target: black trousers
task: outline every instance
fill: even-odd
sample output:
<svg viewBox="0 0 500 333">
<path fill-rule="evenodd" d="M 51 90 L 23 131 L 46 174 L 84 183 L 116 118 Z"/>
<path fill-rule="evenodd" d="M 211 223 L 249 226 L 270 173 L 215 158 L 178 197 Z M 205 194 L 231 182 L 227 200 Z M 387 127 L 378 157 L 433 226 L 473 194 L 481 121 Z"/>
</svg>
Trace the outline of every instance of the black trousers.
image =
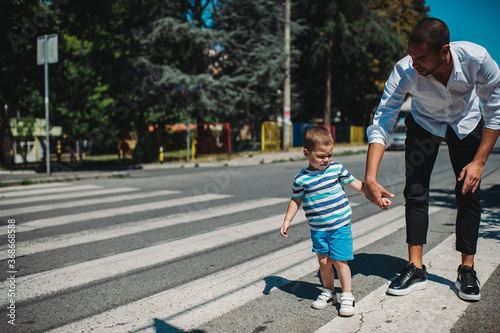
<svg viewBox="0 0 500 333">
<path fill-rule="evenodd" d="M 478 149 L 481 140 L 484 124 L 483 120 L 467 137 L 460 140 L 449 125 L 444 139 L 433 135 L 416 123 L 412 116 L 408 115 L 405 121 L 407 128 L 407 133 L 405 153 L 405 171 L 406 183 L 404 191 L 406 215 L 407 244 L 426 244 L 429 221 L 428 209 L 429 205 L 429 186 L 431 174 L 434 166 L 441 142 L 445 141 L 448 146 L 451 163 L 457 180 L 462 169 L 472 161 Z M 463 181 L 457 182 L 455 188 L 455 196 L 458 209 L 456 220 L 456 250 L 469 255 L 474 255 L 476 251 L 481 212 L 480 201 L 480 188 L 476 189 L 475 194 L 470 191 L 463 195 L 462 191 Z"/>
</svg>

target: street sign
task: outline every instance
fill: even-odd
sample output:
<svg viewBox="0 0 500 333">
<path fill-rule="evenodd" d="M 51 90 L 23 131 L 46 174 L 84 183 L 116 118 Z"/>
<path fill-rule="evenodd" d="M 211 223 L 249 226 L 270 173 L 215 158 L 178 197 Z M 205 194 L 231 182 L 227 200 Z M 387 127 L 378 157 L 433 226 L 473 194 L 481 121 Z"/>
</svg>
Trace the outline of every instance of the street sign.
<svg viewBox="0 0 500 333">
<path fill-rule="evenodd" d="M 37 65 L 45 65 L 45 56 L 46 52 L 45 47 L 46 39 L 47 41 L 47 63 L 52 64 L 58 62 L 58 34 L 50 34 L 52 35 L 40 36 L 37 39 Z"/>
</svg>

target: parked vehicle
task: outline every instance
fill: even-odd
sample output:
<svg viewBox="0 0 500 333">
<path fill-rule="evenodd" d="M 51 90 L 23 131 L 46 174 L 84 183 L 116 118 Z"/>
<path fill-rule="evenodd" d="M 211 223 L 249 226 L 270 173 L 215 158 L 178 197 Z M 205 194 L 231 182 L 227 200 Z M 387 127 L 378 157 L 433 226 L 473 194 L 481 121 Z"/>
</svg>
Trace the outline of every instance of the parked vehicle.
<svg viewBox="0 0 500 333">
<path fill-rule="evenodd" d="M 394 150 L 399 149 L 403 149 L 405 148 L 405 144 L 407 128 L 403 121 L 401 122 L 396 125 L 393 131 L 390 136 L 391 138 L 391 142 L 387 149 L 392 149 Z"/>
</svg>

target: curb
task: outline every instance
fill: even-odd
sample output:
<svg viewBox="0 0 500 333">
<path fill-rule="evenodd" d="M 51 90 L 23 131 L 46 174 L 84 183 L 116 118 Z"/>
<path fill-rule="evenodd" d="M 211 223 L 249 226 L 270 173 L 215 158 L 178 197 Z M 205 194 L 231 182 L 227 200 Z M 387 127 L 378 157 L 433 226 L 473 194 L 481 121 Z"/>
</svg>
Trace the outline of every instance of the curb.
<svg viewBox="0 0 500 333">
<path fill-rule="evenodd" d="M 279 152 L 239 156 L 233 159 L 225 161 L 185 162 L 170 162 L 162 164 L 156 163 L 140 164 L 134 165 L 133 169 L 151 170 L 160 169 L 219 167 L 240 167 L 254 165 L 298 161 L 304 159 L 302 150 L 287 152 Z M 3 187 L 49 183 L 71 181 L 76 181 L 85 179 L 124 178 L 130 177 L 129 171 L 103 171 L 93 172 L 89 171 L 71 172 L 59 172 L 58 174 L 49 176 L 37 173 L 31 170 L 23 170 L 9 171 L 0 171 L 0 188 Z M 340 147 L 334 150 L 334 155 L 342 155 L 348 152 L 355 154 L 366 152 L 368 146 L 363 145 L 359 146 L 352 146 Z M 9 175 L 14 176 L 16 179 L 9 179 Z"/>
<path fill-rule="evenodd" d="M 29 178 L 10 180 L 0 180 L 0 187 L 21 186 L 36 184 L 76 181 L 84 179 L 92 179 L 115 178 L 125 178 L 131 175 L 127 172 L 108 172 L 104 173 L 95 173 L 87 174 L 83 173 L 63 175 L 57 176 L 41 176 L 38 178 Z"/>
</svg>

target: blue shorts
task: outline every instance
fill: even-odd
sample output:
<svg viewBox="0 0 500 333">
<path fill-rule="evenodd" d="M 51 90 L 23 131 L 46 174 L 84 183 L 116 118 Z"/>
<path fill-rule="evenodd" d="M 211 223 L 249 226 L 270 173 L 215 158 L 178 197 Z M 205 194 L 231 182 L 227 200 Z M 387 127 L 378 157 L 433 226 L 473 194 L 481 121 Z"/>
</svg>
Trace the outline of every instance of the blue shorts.
<svg viewBox="0 0 500 333">
<path fill-rule="evenodd" d="M 341 261 L 354 260 L 353 251 L 353 241 L 351 229 L 351 224 L 349 224 L 333 230 L 325 231 L 315 231 L 311 230 L 311 235 L 313 246 L 312 251 L 331 258 L 331 259 Z"/>
</svg>

